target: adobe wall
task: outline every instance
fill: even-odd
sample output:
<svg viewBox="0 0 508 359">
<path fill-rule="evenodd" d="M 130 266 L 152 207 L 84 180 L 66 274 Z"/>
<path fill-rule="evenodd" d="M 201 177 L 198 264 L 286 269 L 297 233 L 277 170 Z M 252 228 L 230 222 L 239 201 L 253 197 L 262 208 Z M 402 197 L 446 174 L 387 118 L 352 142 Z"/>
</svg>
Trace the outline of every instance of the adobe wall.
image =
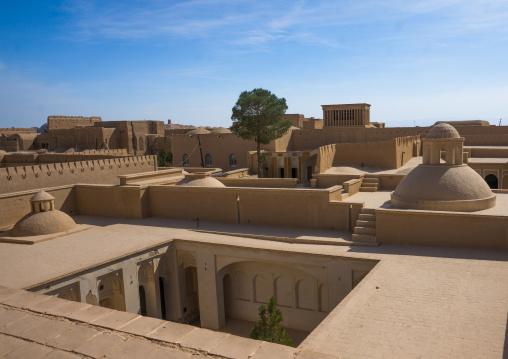
<svg viewBox="0 0 508 359">
<path fill-rule="evenodd" d="M 487 162 L 483 163 L 473 163 L 469 162 L 468 165 L 478 173 L 481 177 L 485 179 L 489 175 L 495 175 L 498 180 L 498 189 L 508 189 L 508 163 L 491 163 Z"/>
<path fill-rule="evenodd" d="M 379 189 L 382 190 L 395 190 L 397 186 L 400 182 L 406 175 L 404 174 L 397 175 L 393 174 L 380 174 L 378 175 L 379 181 Z"/>
<path fill-rule="evenodd" d="M 508 136 L 504 147 L 464 147 L 464 151 L 469 153 L 469 158 L 508 158 L 508 144 Z"/>
<path fill-rule="evenodd" d="M 298 127 L 301 128 L 305 119 L 303 114 L 284 114 L 283 116 L 283 120 L 288 120 L 292 122 L 292 126 Z"/>
<path fill-rule="evenodd" d="M 115 149 L 122 148 L 119 138 L 119 131 L 113 128 L 91 127 L 81 127 L 83 128 L 60 129 L 55 129 L 39 135 L 36 139 L 34 144 L 37 149 L 46 148 L 52 149 L 61 148 L 67 148 L 92 149 L 97 150 L 107 148 Z"/>
<path fill-rule="evenodd" d="M 378 242 L 384 243 L 459 247 L 504 249 L 508 249 L 508 222 L 506 216 L 493 216 L 424 211 L 404 210 L 376 209 L 376 238 Z"/>
<path fill-rule="evenodd" d="M 136 186 L 126 186 L 90 185 L 82 185 L 80 184 L 75 186 L 75 192 L 78 214 L 85 215 L 111 217 L 139 219 L 149 217 L 146 190 Z"/>
<path fill-rule="evenodd" d="M 282 226 L 342 230 L 351 230 L 352 224 L 356 222 L 362 203 L 351 203 L 336 201 L 341 195 L 341 187 L 332 188 L 327 190 L 303 189 L 238 188 L 217 188 L 195 187 L 165 186 L 150 186 L 148 191 L 151 216 L 193 220 L 197 218 L 201 220 L 244 224 Z M 180 203 L 176 207 L 171 203 Z"/>
<path fill-rule="evenodd" d="M 12 193 L 0 194 L 0 231 L 9 229 L 20 219 L 27 214 L 31 212 L 30 203 L 29 201 L 40 189 L 32 189 L 27 191 Z M 44 190 L 55 198 L 55 208 L 64 212 L 70 215 L 75 215 L 77 212 L 73 185 L 68 185 L 59 187 L 47 188 Z"/>
<path fill-rule="evenodd" d="M 102 122 L 101 117 L 97 116 L 88 117 L 76 116 L 48 116 L 47 121 L 48 127 L 48 131 L 56 130 L 61 129 L 71 129 L 75 127 L 82 126 L 93 126 L 97 122 Z"/>
<path fill-rule="evenodd" d="M 337 143 L 347 143 L 366 142 L 387 141 L 398 137 L 415 136 L 420 135 L 424 138 L 432 127 L 399 127 L 377 128 L 350 128 L 346 127 L 340 128 L 328 127 L 323 130 L 314 130 L 308 129 L 296 130 L 292 132 L 291 150 L 311 150 L 326 145 Z M 507 145 L 508 126 L 455 126 L 460 135 L 465 138 L 465 145 L 489 145 L 496 146 Z"/>
<path fill-rule="evenodd" d="M 401 138 L 397 138 L 387 141 L 371 142 L 349 143 L 340 143 L 319 147 L 318 151 L 317 166 L 314 172 L 321 173 L 334 166 L 351 166 L 381 168 L 395 169 L 400 167 L 413 157 L 414 152 L 418 152 L 415 148 L 418 137 L 414 136 L 409 136 Z"/>
<path fill-rule="evenodd" d="M 215 178 L 228 187 L 251 187 L 274 188 L 296 188 L 298 181 L 297 179 L 289 178 L 255 178 L 257 177 L 249 178 L 244 178 L 222 177 L 217 177 Z"/>
<path fill-rule="evenodd" d="M 24 166 L 0 168 L 0 193 L 6 193 L 66 185 L 70 184 L 81 183 L 119 184 L 118 175 L 152 171 L 157 170 L 157 165 L 156 156 L 134 156 L 129 157 L 110 159 L 47 164 L 41 165 Z"/>
<path fill-rule="evenodd" d="M 125 148 L 130 153 L 135 153 L 142 154 L 151 151 L 151 148 L 156 146 L 155 143 L 159 146 L 161 145 L 160 141 L 156 138 L 165 136 L 164 122 L 160 121 L 145 121 L 108 121 L 94 124 L 96 127 L 107 128 L 114 128 L 117 132 L 118 143 L 116 148 Z M 149 135 L 155 135 L 155 139 L 148 139 Z"/>
<path fill-rule="evenodd" d="M 289 132 L 284 135 L 280 138 L 274 141 L 273 142 L 273 146 L 271 151 L 280 152 L 284 152 L 288 151 L 293 147 L 292 144 L 292 131 L 294 130 L 290 130 Z M 268 145 L 268 146 L 272 145 L 272 144 Z"/>
<path fill-rule="evenodd" d="M 508 134 L 480 134 L 478 135 L 466 135 L 464 145 L 467 146 L 508 146 Z"/>
<path fill-rule="evenodd" d="M 312 175 L 313 179 L 317 180 L 316 188 L 328 188 L 339 185 L 343 186 L 343 183 L 347 181 L 356 179 L 363 178 L 363 175 L 355 174 L 347 175 L 349 174 L 327 174 L 317 173 Z"/>
<path fill-rule="evenodd" d="M 248 156 L 248 152 L 257 150 L 255 141 L 242 139 L 233 134 L 208 134 L 200 135 L 203 155 L 203 162 L 207 153 L 211 154 L 212 160 L 212 167 L 220 168 L 224 171 L 229 171 L 238 168 L 242 168 L 249 167 Z M 174 167 L 183 166 L 183 154 L 189 155 L 189 167 L 201 167 L 201 161 L 197 135 L 189 136 L 185 135 L 173 135 L 172 140 L 173 163 Z M 237 167 L 230 167 L 229 155 L 235 154 L 237 161 Z M 276 145 L 261 145 L 261 150 L 270 150 Z"/>
<path fill-rule="evenodd" d="M 0 128 L 0 136 L 5 135 L 5 136 L 9 136 L 14 134 L 23 133 L 37 133 L 37 129 L 35 128 L 17 128 L 11 127 L 13 128 Z"/>
<path fill-rule="evenodd" d="M 99 159 L 106 159 L 114 157 L 124 157 L 128 156 L 126 150 L 119 149 L 115 150 L 105 150 L 101 151 L 89 150 L 79 152 L 63 153 L 38 153 L 34 152 L 28 153 L 10 153 L 5 155 L 1 161 L 7 166 L 32 164 L 39 163 L 59 163 L 66 162 L 83 161 Z"/>
<path fill-rule="evenodd" d="M 232 178 L 241 178 L 249 175 L 249 168 L 242 168 L 225 172 L 224 172 L 215 176 L 217 179 L 217 177 Z"/>
</svg>

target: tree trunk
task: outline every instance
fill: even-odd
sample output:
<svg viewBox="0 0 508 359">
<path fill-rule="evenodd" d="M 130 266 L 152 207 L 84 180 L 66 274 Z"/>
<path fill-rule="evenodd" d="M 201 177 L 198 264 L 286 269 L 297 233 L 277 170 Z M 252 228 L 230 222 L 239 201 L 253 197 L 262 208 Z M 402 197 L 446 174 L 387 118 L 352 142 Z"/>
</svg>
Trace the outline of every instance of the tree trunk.
<svg viewBox="0 0 508 359">
<path fill-rule="evenodd" d="M 263 177 L 262 172 L 261 162 L 260 151 L 260 142 L 257 142 L 257 155 L 258 173 L 258 178 L 262 178 Z"/>
</svg>

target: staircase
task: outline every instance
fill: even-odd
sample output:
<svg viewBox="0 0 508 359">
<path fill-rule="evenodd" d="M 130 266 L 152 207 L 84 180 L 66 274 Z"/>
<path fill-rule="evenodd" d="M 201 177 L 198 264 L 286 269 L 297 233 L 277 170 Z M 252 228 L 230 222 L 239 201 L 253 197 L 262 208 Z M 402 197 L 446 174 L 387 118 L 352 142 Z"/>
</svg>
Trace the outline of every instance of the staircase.
<svg viewBox="0 0 508 359">
<path fill-rule="evenodd" d="M 376 217 L 375 210 L 367 208 L 362 208 L 358 219 L 352 235 L 352 240 L 371 242 L 376 242 Z"/>
<path fill-rule="evenodd" d="M 363 179 L 362 182 L 360 189 L 361 192 L 376 192 L 378 189 L 379 183 L 379 179 L 377 176 L 373 175 L 366 174 Z"/>
</svg>

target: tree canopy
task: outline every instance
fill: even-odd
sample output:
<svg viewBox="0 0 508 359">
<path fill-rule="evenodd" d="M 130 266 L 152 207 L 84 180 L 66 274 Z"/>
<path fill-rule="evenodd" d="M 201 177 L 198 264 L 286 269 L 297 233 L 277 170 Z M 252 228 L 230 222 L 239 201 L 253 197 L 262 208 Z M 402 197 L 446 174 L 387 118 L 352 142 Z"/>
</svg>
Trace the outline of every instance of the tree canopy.
<svg viewBox="0 0 508 359">
<path fill-rule="evenodd" d="M 254 139 L 257 143 L 258 174 L 261 178 L 261 169 L 260 144 L 267 145 L 272 141 L 281 137 L 288 132 L 292 124 L 291 121 L 282 119 L 288 107 L 285 98 L 279 98 L 274 94 L 267 90 L 259 88 L 251 91 L 245 91 L 241 93 L 235 105 L 232 110 L 232 117 L 233 123 L 231 131 L 241 137 L 250 140 Z"/>
<path fill-rule="evenodd" d="M 252 339 L 263 340 L 269 342 L 291 346 L 295 346 L 292 340 L 287 334 L 284 327 L 280 323 L 284 320 L 281 311 L 277 308 L 275 298 L 272 296 L 269 301 L 268 306 L 261 305 L 259 309 L 259 314 L 260 318 L 258 322 L 252 330 L 250 336 Z"/>
</svg>

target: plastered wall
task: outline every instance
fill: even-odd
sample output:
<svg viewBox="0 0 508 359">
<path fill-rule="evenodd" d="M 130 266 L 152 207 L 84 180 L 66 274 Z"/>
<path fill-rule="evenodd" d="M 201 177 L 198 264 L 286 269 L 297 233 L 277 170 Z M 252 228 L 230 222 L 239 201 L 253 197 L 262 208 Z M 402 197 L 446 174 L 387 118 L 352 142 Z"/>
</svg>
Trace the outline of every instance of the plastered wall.
<svg viewBox="0 0 508 359">
<path fill-rule="evenodd" d="M 78 213 L 84 215 L 139 219 L 148 217 L 149 213 L 147 203 L 146 189 L 142 189 L 137 186 L 123 186 L 119 187 L 115 186 L 97 185 L 75 185 L 75 193 Z"/>
<path fill-rule="evenodd" d="M 340 143 L 319 147 L 316 172 L 322 173 L 333 166 L 352 166 L 382 168 L 399 168 L 415 155 L 418 151 L 416 150 L 418 138 L 417 136 L 407 136 L 409 137 L 397 138 L 387 141 L 355 143 Z"/>
<path fill-rule="evenodd" d="M 229 187 L 255 187 L 278 188 L 296 188 L 298 181 L 297 179 L 287 178 L 234 178 L 230 177 L 228 178 L 220 177 L 216 178 L 225 185 Z"/>
<path fill-rule="evenodd" d="M 0 168 L 0 193 L 5 193 L 30 190 L 37 188 L 45 188 L 80 183 L 119 184 L 118 175 L 152 171 L 157 170 L 157 162 L 155 156 L 134 156 L 120 158 L 100 160 L 83 161 L 37 165 Z"/>
<path fill-rule="evenodd" d="M 328 127 L 324 130 L 313 129 L 306 129 L 293 131 L 291 141 L 292 148 L 288 150 L 311 150 L 325 145 L 337 143 L 372 142 L 381 141 L 387 141 L 399 137 L 413 136 L 422 135 L 423 138 L 432 127 L 399 127 L 377 128 L 338 128 Z M 460 135 L 465 138 L 465 145 L 479 145 L 506 146 L 508 143 L 507 139 L 508 133 L 508 126 L 455 126 Z"/>
<path fill-rule="evenodd" d="M 166 186 L 149 186 L 149 192 L 150 214 L 153 216 L 193 220 L 197 218 L 201 220 L 223 222 L 259 225 L 268 225 L 341 230 L 350 230 L 357 219 L 359 210 L 364 204 L 342 202 L 338 201 L 341 197 L 341 187 L 323 190 L 295 189 L 245 188 L 217 188 Z M 178 207 L 172 204 L 179 203 Z"/>
<path fill-rule="evenodd" d="M 497 216 L 488 216 L 440 212 L 377 209 L 376 214 L 376 238 L 377 242 L 414 245 L 425 245 L 459 247 L 502 249 L 508 249 L 508 222 L 505 217 Z"/>
</svg>

